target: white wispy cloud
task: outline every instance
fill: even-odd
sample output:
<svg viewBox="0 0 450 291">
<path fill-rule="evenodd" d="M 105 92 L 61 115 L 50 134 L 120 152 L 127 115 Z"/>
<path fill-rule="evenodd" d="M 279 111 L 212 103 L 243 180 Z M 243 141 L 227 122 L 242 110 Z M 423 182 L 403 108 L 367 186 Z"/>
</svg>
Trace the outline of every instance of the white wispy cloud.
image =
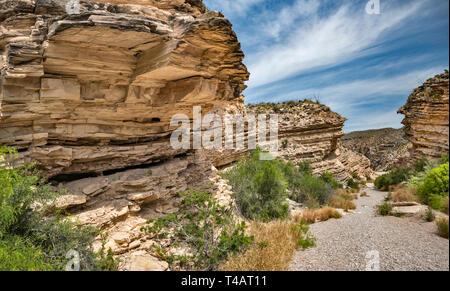
<svg viewBox="0 0 450 291">
<path fill-rule="evenodd" d="M 295 20 L 300 16 L 295 9 L 282 10 L 274 17 L 275 21 L 270 25 L 272 29 L 268 30 L 269 34 L 278 37 L 281 31 L 289 31 L 282 38 L 271 44 L 262 46 L 260 50 L 248 56 L 248 65 L 251 75 L 249 86 L 256 87 L 285 79 L 309 71 L 338 65 L 377 51 L 374 47 L 377 43 L 378 38 L 387 31 L 401 24 L 420 9 L 422 2 L 416 1 L 400 7 L 384 7 L 382 15 L 369 15 L 365 13 L 364 6 L 356 8 L 352 4 L 346 3 L 337 8 L 335 12 L 328 15 L 319 16 L 319 13 L 314 13 L 318 8 L 319 0 L 314 1 L 296 1 L 297 9 L 305 12 L 300 22 Z M 300 10 L 305 6 L 306 10 Z"/>
</svg>

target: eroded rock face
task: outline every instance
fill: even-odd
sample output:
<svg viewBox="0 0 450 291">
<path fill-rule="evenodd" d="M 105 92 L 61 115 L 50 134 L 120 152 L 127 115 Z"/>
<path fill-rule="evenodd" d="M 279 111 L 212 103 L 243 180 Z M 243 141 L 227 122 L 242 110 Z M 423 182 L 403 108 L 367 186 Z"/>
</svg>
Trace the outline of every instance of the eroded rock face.
<svg viewBox="0 0 450 291">
<path fill-rule="evenodd" d="M 370 162 L 365 158 L 354 153 L 351 155 L 347 154 L 341 156 L 341 152 L 339 148 L 341 136 L 344 136 L 343 126 L 346 119 L 335 112 L 331 111 L 329 107 L 309 101 L 302 101 L 298 102 L 291 102 L 276 104 L 260 104 L 248 106 L 248 114 L 279 114 L 279 145 L 280 157 L 295 163 L 304 162 L 310 162 L 315 173 L 332 172 L 337 180 L 344 182 L 350 178 L 353 170 L 362 177 L 373 175 L 370 169 Z M 356 166 L 357 162 L 363 162 L 362 166 Z M 353 164 L 351 168 L 345 167 L 349 164 Z"/>
<path fill-rule="evenodd" d="M 403 129 L 384 128 L 386 129 L 360 131 L 347 134 L 341 139 L 342 146 L 349 150 L 362 154 L 370 160 L 371 168 L 376 171 L 384 171 L 393 166 L 399 166 L 408 161 L 409 159 L 409 150 L 412 145 L 406 138 Z"/>
<path fill-rule="evenodd" d="M 72 15 L 65 13 L 65 1 L 4 1 L 0 2 L 1 35 L 0 48 L 2 59 L 0 143 L 17 146 L 25 160 L 37 160 L 48 176 L 66 174 L 95 173 L 153 163 L 186 153 L 186 150 L 173 150 L 167 139 L 174 128 L 169 127 L 170 118 L 177 112 L 192 116 L 193 105 L 201 105 L 204 111 L 240 99 L 248 73 L 242 62 L 243 54 L 229 22 L 218 13 L 206 11 L 201 1 L 111 1 L 121 3 L 140 3 L 144 5 L 116 5 L 81 1 L 80 14 Z"/>
<path fill-rule="evenodd" d="M 405 119 L 401 122 L 405 125 L 405 132 L 408 139 L 413 145 L 411 153 L 413 159 L 419 159 L 423 157 L 434 159 L 439 158 L 444 154 L 448 154 L 449 150 L 449 72 L 445 71 L 444 73 L 428 80 L 421 86 L 414 90 L 414 92 L 409 96 L 408 101 L 398 112 L 405 115 Z"/>
<path fill-rule="evenodd" d="M 217 12 L 207 11 L 201 0 L 188 0 L 80 1 L 79 14 L 68 13 L 66 9 L 67 0 L 0 0 L 0 144 L 18 148 L 21 162 L 35 161 L 51 181 L 68 190 L 69 194 L 55 204 L 57 209 L 68 209 L 76 215 L 76 220 L 108 231 L 111 235 L 107 246 L 126 259 L 120 268 L 138 270 L 167 269 L 166 265 L 156 260 L 150 263 L 137 257 L 150 256 L 152 245 L 139 229 L 147 220 L 178 211 L 180 199 L 175 196 L 182 190 L 191 189 L 219 192 L 219 200 L 230 200 L 212 186 L 217 176 L 206 152 L 183 149 L 175 150 L 170 144 L 171 133 L 178 127 L 170 127 L 171 116 L 183 113 L 192 119 L 194 106 L 201 106 L 204 113 L 213 110 L 220 112 L 238 110 L 243 104 L 242 92 L 249 75 L 242 61 L 244 56 L 230 22 Z"/>
</svg>

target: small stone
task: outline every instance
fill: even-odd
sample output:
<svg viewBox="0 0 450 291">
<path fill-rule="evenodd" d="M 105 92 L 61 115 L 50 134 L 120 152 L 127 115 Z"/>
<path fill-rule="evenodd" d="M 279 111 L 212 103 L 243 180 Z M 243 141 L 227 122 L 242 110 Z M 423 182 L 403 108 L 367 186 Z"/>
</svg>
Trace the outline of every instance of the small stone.
<svg viewBox="0 0 450 291">
<path fill-rule="evenodd" d="M 64 195 L 59 197 L 58 197 L 55 204 L 55 208 L 59 210 L 64 210 L 72 207 L 81 205 L 85 204 L 87 200 L 85 195 Z"/>
<path fill-rule="evenodd" d="M 167 262 L 161 261 L 153 256 L 150 255 L 145 252 L 137 252 L 132 255 L 131 254 L 128 270 L 131 271 L 164 271 L 168 270 L 169 266 Z"/>
</svg>

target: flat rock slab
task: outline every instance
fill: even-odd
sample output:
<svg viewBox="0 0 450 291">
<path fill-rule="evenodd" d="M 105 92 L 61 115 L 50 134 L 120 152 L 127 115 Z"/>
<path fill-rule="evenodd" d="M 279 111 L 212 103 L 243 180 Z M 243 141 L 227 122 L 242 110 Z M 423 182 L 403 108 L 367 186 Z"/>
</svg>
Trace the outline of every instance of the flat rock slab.
<svg viewBox="0 0 450 291">
<path fill-rule="evenodd" d="M 428 208 L 427 206 L 421 205 L 417 205 L 413 206 L 408 206 L 394 207 L 392 212 L 403 216 L 419 216 L 425 213 Z"/>
</svg>

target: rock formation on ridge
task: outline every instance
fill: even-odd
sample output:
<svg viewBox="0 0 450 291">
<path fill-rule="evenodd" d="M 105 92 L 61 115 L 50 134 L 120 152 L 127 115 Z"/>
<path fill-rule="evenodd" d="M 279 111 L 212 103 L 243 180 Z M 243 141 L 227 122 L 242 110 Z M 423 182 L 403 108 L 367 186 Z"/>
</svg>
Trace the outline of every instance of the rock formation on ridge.
<svg viewBox="0 0 450 291">
<path fill-rule="evenodd" d="M 444 154 L 448 154 L 449 150 L 449 72 L 445 71 L 444 73 L 429 79 L 421 86 L 415 89 L 409 97 L 407 103 L 397 112 L 406 116 L 402 123 L 405 125 L 405 133 L 408 139 L 413 145 L 411 152 L 412 159 L 416 160 L 424 157 L 434 159 L 440 158 Z"/>
<path fill-rule="evenodd" d="M 360 153 L 369 159 L 371 163 L 371 168 L 376 171 L 385 171 L 390 167 L 402 164 L 405 161 L 409 159 L 409 149 L 411 145 L 405 137 L 403 129 L 384 128 L 386 129 L 361 131 L 349 133 L 342 137 L 341 142 L 343 147 L 354 152 Z"/>
<path fill-rule="evenodd" d="M 253 105 L 248 105 L 248 113 L 257 115 L 260 114 L 279 114 L 279 149 L 281 158 L 297 163 L 303 161 L 309 161 L 315 173 L 330 172 L 334 174 L 335 178 L 339 181 L 344 182 L 350 178 L 352 172 L 356 172 L 360 177 L 372 176 L 373 172 L 370 168 L 370 161 L 363 156 L 355 153 L 349 153 L 341 154 L 340 145 L 340 139 L 345 133 L 343 129 L 346 118 L 332 111 L 326 106 L 307 100 L 296 102 L 287 102 L 278 104 L 264 103 Z"/>
</svg>

